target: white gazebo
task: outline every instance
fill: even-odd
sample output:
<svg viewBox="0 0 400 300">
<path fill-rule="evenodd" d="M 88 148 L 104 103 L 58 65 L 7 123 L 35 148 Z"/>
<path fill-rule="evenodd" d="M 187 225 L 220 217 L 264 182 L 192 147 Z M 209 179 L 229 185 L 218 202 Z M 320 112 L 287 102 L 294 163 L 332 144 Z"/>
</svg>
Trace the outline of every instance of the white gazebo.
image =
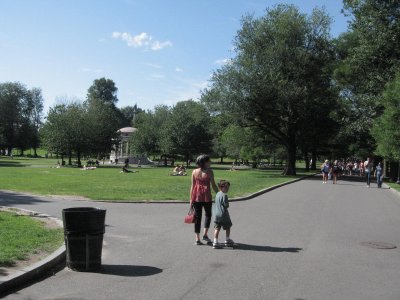
<svg viewBox="0 0 400 300">
<path fill-rule="evenodd" d="M 129 146 L 129 141 L 131 137 L 139 130 L 133 127 L 125 127 L 118 130 L 117 132 L 119 135 L 119 142 L 111 152 L 110 155 L 110 163 L 124 163 L 127 158 L 130 164 L 137 164 L 140 159 L 141 164 L 151 164 L 147 157 L 135 157 L 131 156 Z"/>
</svg>

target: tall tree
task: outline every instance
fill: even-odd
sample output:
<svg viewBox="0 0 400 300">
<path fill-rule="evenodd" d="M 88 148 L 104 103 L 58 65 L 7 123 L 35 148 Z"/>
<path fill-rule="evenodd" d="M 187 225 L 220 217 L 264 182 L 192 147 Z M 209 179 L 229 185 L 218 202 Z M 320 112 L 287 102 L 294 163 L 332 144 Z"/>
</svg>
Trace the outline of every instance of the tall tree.
<svg viewBox="0 0 400 300">
<path fill-rule="evenodd" d="M 382 103 L 384 107 L 384 112 L 380 117 L 376 119 L 372 130 L 372 134 L 377 142 L 377 154 L 389 160 L 398 161 L 400 166 L 400 73 L 395 79 L 395 80 L 387 84 L 383 96 Z M 398 178 L 400 178 L 400 167 L 398 169 Z"/>
<path fill-rule="evenodd" d="M 117 132 L 121 127 L 122 119 L 121 115 L 122 115 L 116 105 L 118 101 L 117 94 L 117 88 L 112 80 L 103 78 L 94 80 L 92 85 L 88 90 L 86 105 L 88 109 L 88 118 L 91 130 L 91 141 L 92 153 L 96 155 L 99 159 L 109 154 L 111 151 L 113 144 L 113 140 L 117 139 Z"/>
<path fill-rule="evenodd" d="M 143 110 L 137 106 L 137 104 L 133 105 L 135 106 L 127 106 L 120 108 L 120 111 L 122 115 L 122 122 L 121 127 L 128 127 L 133 126 L 134 123 L 136 118 L 139 114 L 143 112 Z"/>
<path fill-rule="evenodd" d="M 90 125 L 85 105 L 78 103 L 71 103 L 69 104 L 63 104 L 50 108 L 46 121 L 41 132 L 43 139 L 44 146 L 50 151 L 62 155 L 67 154 L 69 157 L 69 164 L 71 164 L 72 153 L 75 153 L 77 158 L 78 166 L 81 166 L 81 155 L 89 153 L 92 142 L 90 134 Z"/>
<path fill-rule="evenodd" d="M 43 104 L 44 100 L 42 94 L 41 88 L 33 88 L 28 91 L 29 97 L 31 104 L 31 115 L 30 117 L 32 130 L 31 145 L 34 151 L 34 156 L 37 157 L 37 149 L 40 143 L 39 132 L 40 126 L 42 125 L 43 109 Z"/>
<path fill-rule="evenodd" d="M 187 160 L 191 159 L 192 156 L 202 153 L 207 153 L 211 151 L 211 142 L 212 138 L 209 131 L 210 129 L 210 117 L 207 111 L 203 105 L 192 100 L 179 102 L 171 109 L 171 114 L 167 122 L 165 134 L 163 138 L 165 147 L 170 149 L 170 153 L 181 155 Z"/>
<path fill-rule="evenodd" d="M 134 126 L 139 130 L 130 138 L 130 147 L 132 155 L 145 155 L 143 156 L 168 154 L 168 147 L 164 143 L 165 130 L 166 124 L 170 116 L 170 108 L 163 105 L 155 107 L 154 111 L 142 112 L 136 116 Z"/>
<path fill-rule="evenodd" d="M 232 114 L 239 120 L 244 120 L 247 126 L 256 127 L 266 135 L 270 136 L 286 148 L 287 156 L 287 163 L 284 175 L 296 175 L 296 158 L 299 134 L 308 129 L 301 126 L 308 124 L 310 107 L 314 106 L 324 99 L 321 95 L 327 94 L 326 89 L 330 88 L 330 78 L 325 73 L 325 69 L 331 65 L 330 24 L 331 20 L 324 11 L 315 9 L 310 16 L 303 14 L 293 5 L 278 5 L 272 9 L 268 9 L 263 17 L 257 18 L 250 16 L 243 18 L 242 27 L 235 40 L 236 57 L 229 63 L 214 73 L 211 88 L 205 91 L 202 96 L 202 100 L 212 112 L 217 113 L 226 112 Z M 317 87 L 322 83 L 321 89 Z M 319 89 L 318 94 L 314 94 Z"/>
<path fill-rule="evenodd" d="M 7 150 L 8 155 L 11 155 L 13 148 L 17 146 L 19 139 L 24 137 L 19 135 L 22 123 L 23 123 L 23 117 L 22 113 L 26 111 L 26 105 L 27 91 L 24 85 L 18 82 L 7 82 L 0 84 L 0 128 L 4 146 Z"/>
<path fill-rule="evenodd" d="M 41 140 L 44 148 L 46 148 L 48 152 L 63 156 L 68 154 L 69 158 L 69 164 L 72 164 L 72 142 L 69 138 L 68 132 L 69 128 L 68 127 L 67 112 L 68 108 L 66 104 L 60 104 L 50 108 L 48 113 L 46 117 L 46 121 L 40 131 Z"/>
<path fill-rule="evenodd" d="M 114 105 L 118 102 L 117 93 L 118 90 L 113 80 L 109 79 L 107 79 L 103 77 L 103 78 L 98 79 L 94 80 L 93 84 L 92 85 L 88 90 L 87 98 L 89 102 L 100 102 L 104 104 Z"/>
<path fill-rule="evenodd" d="M 374 120 L 382 114 L 383 108 L 381 101 L 381 95 L 386 83 L 393 80 L 400 67 L 400 13 L 398 1 L 368 0 L 344 0 L 344 12 L 351 17 L 350 22 L 350 31 L 340 36 L 337 42 L 337 48 L 341 61 L 335 72 L 335 78 L 341 89 L 342 102 L 348 110 L 345 110 L 340 135 L 343 141 L 348 144 L 355 155 L 365 155 L 372 152 L 375 147 L 375 142 L 370 133 Z"/>
</svg>

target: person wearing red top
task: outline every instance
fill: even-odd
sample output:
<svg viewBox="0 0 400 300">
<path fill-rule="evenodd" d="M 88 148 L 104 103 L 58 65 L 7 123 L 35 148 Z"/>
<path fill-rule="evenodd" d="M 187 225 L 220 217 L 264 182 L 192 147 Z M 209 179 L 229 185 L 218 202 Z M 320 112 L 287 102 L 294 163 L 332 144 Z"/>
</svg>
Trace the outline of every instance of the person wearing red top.
<svg viewBox="0 0 400 300">
<path fill-rule="evenodd" d="M 211 167 L 211 161 L 209 155 L 201 155 L 195 160 L 198 168 L 192 171 L 192 182 L 190 192 L 190 205 L 195 209 L 196 221 L 194 227 L 196 240 L 195 245 L 203 245 L 200 239 L 200 232 L 203 207 L 205 212 L 204 231 L 203 240 L 208 243 L 212 243 L 208 236 L 208 231 L 210 226 L 212 214 L 212 200 L 211 187 L 217 194 L 218 190 L 214 177 L 214 174 L 210 167 Z"/>
</svg>

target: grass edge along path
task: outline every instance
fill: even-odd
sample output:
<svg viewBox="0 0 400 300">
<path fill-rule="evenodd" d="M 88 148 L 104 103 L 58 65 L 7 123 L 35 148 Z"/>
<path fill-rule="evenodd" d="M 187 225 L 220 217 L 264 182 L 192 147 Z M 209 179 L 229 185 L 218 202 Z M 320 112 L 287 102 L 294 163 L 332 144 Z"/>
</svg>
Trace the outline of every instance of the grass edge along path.
<svg viewBox="0 0 400 300">
<path fill-rule="evenodd" d="M 391 188 L 397 191 L 398 192 L 400 192 L 400 184 L 395 183 L 391 182 L 393 183 L 389 182 L 386 182 L 387 185 Z"/>
<path fill-rule="evenodd" d="M 38 255 L 43 253 L 48 254 L 55 250 L 63 244 L 63 233 L 62 228 L 48 228 L 44 222 L 27 215 L 21 215 L 16 212 L 6 211 L 0 211 L 0 267 L 12 267 L 19 261 L 24 261 L 35 255 Z"/>
</svg>

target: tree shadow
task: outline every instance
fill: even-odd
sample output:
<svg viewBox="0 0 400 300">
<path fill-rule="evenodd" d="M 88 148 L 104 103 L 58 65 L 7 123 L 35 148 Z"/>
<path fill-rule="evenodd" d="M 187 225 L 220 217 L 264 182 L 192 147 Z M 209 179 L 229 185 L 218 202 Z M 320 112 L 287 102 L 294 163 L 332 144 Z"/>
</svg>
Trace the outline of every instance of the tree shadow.
<svg viewBox="0 0 400 300">
<path fill-rule="evenodd" d="M 107 275 L 112 275 L 126 277 L 142 277 L 155 275 L 160 273 L 163 271 L 162 269 L 150 266 L 145 266 L 123 265 L 105 265 L 103 264 L 101 269 L 99 273 Z"/>
<path fill-rule="evenodd" d="M 29 166 L 29 165 L 16 161 L 15 162 L 9 161 L 1 161 L 0 159 L 0 167 L 25 167 Z"/>
<path fill-rule="evenodd" d="M 51 201 L 44 200 L 39 198 L 39 197 L 32 195 L 28 195 L 16 193 L 8 191 L 0 191 L 0 205 L 4 206 L 21 205 L 21 204 L 26 205 L 31 205 L 37 203 L 44 203 L 49 202 Z"/>
<path fill-rule="evenodd" d="M 271 252 L 278 253 L 282 252 L 293 253 L 298 253 L 303 250 L 303 248 L 291 247 L 279 247 L 267 246 L 253 245 L 237 243 L 237 249 L 240 250 L 248 251 L 265 252 Z"/>
</svg>

